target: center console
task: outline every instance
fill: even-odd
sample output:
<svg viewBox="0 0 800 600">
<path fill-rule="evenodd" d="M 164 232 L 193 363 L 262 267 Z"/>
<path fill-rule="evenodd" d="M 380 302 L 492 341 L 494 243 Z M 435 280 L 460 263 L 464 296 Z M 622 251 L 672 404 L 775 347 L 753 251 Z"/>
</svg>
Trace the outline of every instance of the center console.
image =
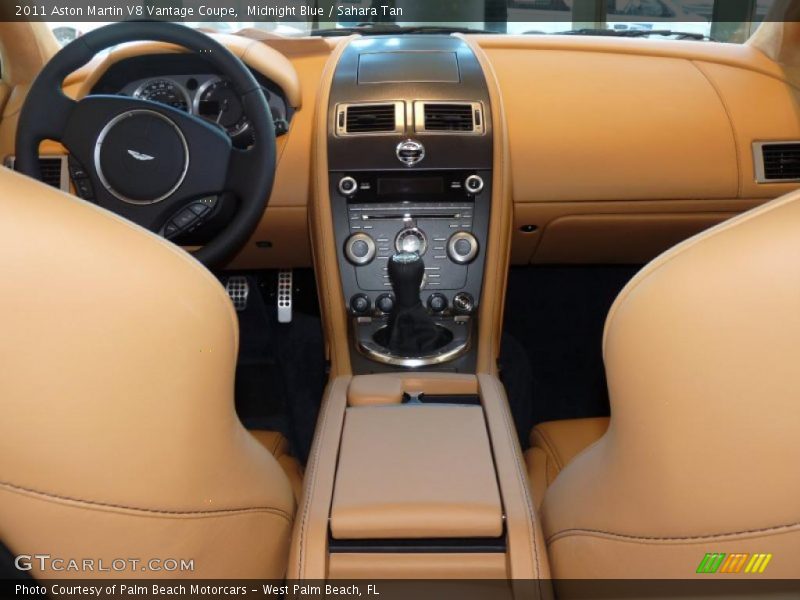
<svg viewBox="0 0 800 600">
<path fill-rule="evenodd" d="M 453 35 L 354 36 L 339 43 L 325 71 L 317 111 L 314 191 L 310 220 L 331 377 L 321 408 L 295 527 L 288 577 L 292 579 L 456 579 L 472 578 L 534 580 L 548 577 L 546 551 L 531 499 L 514 423 L 496 367 L 511 223 L 507 142 L 497 84 L 483 55 L 468 39 Z"/>
<path fill-rule="evenodd" d="M 340 58 L 333 78 L 328 109 L 328 149 L 329 191 L 342 288 L 351 319 L 354 362 L 360 372 L 380 371 L 378 364 L 398 368 L 421 368 L 446 365 L 458 371 L 475 368 L 469 352 L 474 345 L 475 321 L 481 298 L 486 247 L 491 214 L 493 135 L 491 104 L 483 71 L 473 52 L 462 39 L 446 36 L 373 37 L 351 42 Z M 422 275 L 416 291 L 421 308 L 399 316 L 404 307 L 398 306 L 401 282 L 393 279 L 389 264 L 397 254 L 416 254 Z M 426 330 L 429 340 L 400 339 L 394 328 L 404 325 L 415 331 Z"/>
</svg>

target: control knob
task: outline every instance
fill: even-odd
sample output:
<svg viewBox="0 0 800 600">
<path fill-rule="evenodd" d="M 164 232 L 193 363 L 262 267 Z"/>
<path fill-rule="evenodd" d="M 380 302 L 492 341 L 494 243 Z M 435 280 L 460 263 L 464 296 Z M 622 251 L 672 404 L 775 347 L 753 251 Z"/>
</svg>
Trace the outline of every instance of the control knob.
<svg viewBox="0 0 800 600">
<path fill-rule="evenodd" d="M 374 258 L 376 254 L 376 246 L 374 240 L 368 235 L 364 233 L 357 233 L 350 236 L 345 243 L 345 254 L 349 262 L 357 266 L 363 266 L 369 264 Z"/>
<path fill-rule="evenodd" d="M 435 313 L 440 313 L 446 310 L 448 305 L 447 297 L 443 294 L 439 293 L 435 293 L 428 297 L 427 305 L 430 310 Z"/>
<path fill-rule="evenodd" d="M 395 303 L 393 295 L 389 294 L 382 294 L 377 298 L 376 302 L 376 306 L 381 313 L 388 314 L 392 312 Z"/>
<path fill-rule="evenodd" d="M 357 315 L 366 315 L 369 311 L 371 307 L 371 303 L 369 297 L 364 294 L 357 294 L 352 297 L 350 301 L 350 306 L 353 313 Z"/>
<path fill-rule="evenodd" d="M 346 176 L 341 178 L 338 184 L 338 189 L 340 193 L 344 196 L 349 197 L 354 195 L 357 191 L 358 187 L 358 183 L 352 176 Z"/>
<path fill-rule="evenodd" d="M 474 260 L 478 253 L 479 249 L 478 241 L 472 233 L 465 231 L 461 231 L 452 235 L 447 245 L 447 250 L 449 258 L 454 262 L 458 264 L 466 264 Z"/>
<path fill-rule="evenodd" d="M 467 177 L 465 181 L 464 186 L 468 193 L 475 195 L 479 194 L 484 188 L 484 183 L 483 179 L 479 176 L 474 174 Z"/>
<path fill-rule="evenodd" d="M 423 255 L 427 248 L 427 240 L 424 233 L 416 227 L 402 229 L 397 235 L 395 242 L 395 246 L 398 253 L 414 253 L 419 255 Z"/>
<path fill-rule="evenodd" d="M 466 314 L 472 313 L 475 307 L 474 299 L 468 292 L 460 292 L 453 298 L 453 306 L 458 312 Z"/>
</svg>

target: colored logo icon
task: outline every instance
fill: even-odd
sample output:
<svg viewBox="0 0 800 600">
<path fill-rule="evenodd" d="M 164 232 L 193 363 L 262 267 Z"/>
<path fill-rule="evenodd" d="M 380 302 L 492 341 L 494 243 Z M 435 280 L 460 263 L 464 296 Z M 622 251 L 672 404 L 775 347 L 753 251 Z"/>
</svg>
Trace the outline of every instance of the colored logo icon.
<svg viewBox="0 0 800 600">
<path fill-rule="evenodd" d="M 754 554 L 742 553 L 734 553 L 730 554 L 722 553 L 706 553 L 697 568 L 696 573 L 701 574 L 737 574 L 741 573 L 754 574 L 759 574 L 763 573 L 772 558 L 773 554 L 758 553 Z"/>
</svg>

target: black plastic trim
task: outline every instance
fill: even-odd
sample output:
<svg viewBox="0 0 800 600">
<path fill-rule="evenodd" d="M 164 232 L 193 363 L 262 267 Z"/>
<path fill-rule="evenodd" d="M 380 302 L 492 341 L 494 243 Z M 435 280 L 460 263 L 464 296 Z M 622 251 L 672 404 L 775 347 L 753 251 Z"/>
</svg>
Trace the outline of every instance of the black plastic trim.
<svg viewBox="0 0 800 600">
<path fill-rule="evenodd" d="M 329 552 L 334 553 L 422 553 L 426 554 L 445 553 L 506 553 L 506 540 L 503 536 L 498 538 L 452 538 L 402 539 L 370 540 L 339 540 L 329 537 Z"/>
</svg>

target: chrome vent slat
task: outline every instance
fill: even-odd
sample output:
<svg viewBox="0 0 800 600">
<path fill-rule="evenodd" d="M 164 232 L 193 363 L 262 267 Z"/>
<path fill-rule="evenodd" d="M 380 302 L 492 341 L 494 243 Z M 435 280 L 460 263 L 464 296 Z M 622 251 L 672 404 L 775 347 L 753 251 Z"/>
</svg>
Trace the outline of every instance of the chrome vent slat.
<svg viewBox="0 0 800 600">
<path fill-rule="evenodd" d="M 40 168 L 43 182 L 62 191 L 70 191 L 68 169 L 66 156 L 44 156 L 40 155 Z M 5 166 L 16 171 L 16 157 L 10 155 L 5 162 Z"/>
<path fill-rule="evenodd" d="M 426 104 L 424 109 L 425 119 L 425 130 L 430 131 L 473 131 L 474 126 L 472 106 L 468 105 Z"/>
<path fill-rule="evenodd" d="M 401 102 L 386 102 L 381 103 L 346 104 L 337 106 L 336 112 L 337 116 L 336 129 L 337 135 L 352 135 L 391 134 L 405 131 L 405 105 Z"/>
<path fill-rule="evenodd" d="M 40 158 L 40 167 L 42 175 L 42 180 L 49 185 L 60 189 L 61 185 L 62 169 L 62 159 Z"/>
<path fill-rule="evenodd" d="M 414 111 L 415 117 L 415 129 L 419 132 L 437 134 L 444 134 L 479 135 L 485 132 L 483 112 L 483 105 L 479 102 L 420 101 L 415 103 Z"/>
<path fill-rule="evenodd" d="M 760 183 L 800 182 L 800 141 L 783 141 L 781 142 L 757 142 L 753 143 L 756 181 Z"/>
</svg>

